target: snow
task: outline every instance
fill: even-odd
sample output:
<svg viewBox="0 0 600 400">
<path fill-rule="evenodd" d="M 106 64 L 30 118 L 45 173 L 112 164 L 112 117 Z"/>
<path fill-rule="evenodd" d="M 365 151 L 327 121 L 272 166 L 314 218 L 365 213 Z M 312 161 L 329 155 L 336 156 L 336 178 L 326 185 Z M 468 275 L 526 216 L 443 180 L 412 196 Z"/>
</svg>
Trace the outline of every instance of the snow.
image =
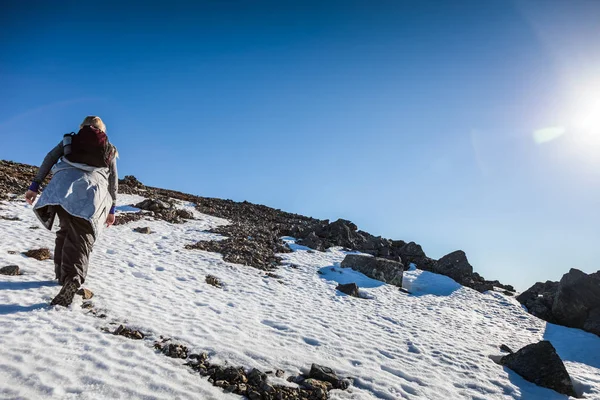
<svg viewBox="0 0 600 400">
<path fill-rule="evenodd" d="M 191 204 L 182 203 L 178 206 L 191 210 L 197 219 L 183 224 L 170 224 L 163 221 L 143 220 L 104 230 L 94 249 L 86 286 L 95 293 L 94 304 L 109 316 L 105 320 L 86 314 L 78 297 L 69 309 L 47 306 L 60 287 L 53 280 L 53 262 L 26 258 L 19 253 L 32 248 L 53 247 L 54 233 L 29 227 L 39 225 L 29 206 L 21 201 L 0 203 L 0 215 L 19 216 L 20 221 L 0 220 L 0 265 L 19 264 L 24 274 L 20 276 L 0 276 L 0 399 L 232 399 L 240 396 L 224 393 L 177 360 L 167 358 L 153 349 L 153 344 L 162 334 L 190 347 L 193 352 L 207 351 L 214 362 L 265 370 L 285 369 L 287 375 L 306 371 L 315 362 L 332 367 L 341 377 L 352 377 L 355 383 L 346 391 L 331 391 L 331 399 L 564 399 L 568 397 L 535 385 L 493 362 L 490 356 L 499 355 L 498 345 L 506 344 L 515 350 L 545 338 L 553 343 L 579 389 L 590 399 L 600 399 L 600 338 L 582 331 L 548 324 L 526 313 L 517 301 L 494 291 L 484 295 L 462 286 L 446 277 L 413 269 L 405 272 L 405 292 L 338 265 L 347 253 L 336 247 L 320 253 L 295 244 L 292 238 L 285 238 L 295 252 L 282 255 L 285 265 L 274 272 L 282 278 L 271 278 L 255 268 L 224 262 L 219 254 L 183 248 L 186 244 L 223 238 L 206 231 L 229 221 L 198 213 Z M 122 323 L 150 335 L 138 342 L 102 331 L 103 326 L 112 329 Z M 347 296 L 335 290 L 338 283 L 357 282 L 364 299 Z M 136 211 L 128 206 L 143 200 L 141 196 L 119 195 L 119 211 Z M 225 283 L 221 289 L 205 284 L 204 278 L 208 273 L 217 276 Z M 132 232 L 136 226 L 149 226 L 154 233 L 147 235 Z"/>
</svg>

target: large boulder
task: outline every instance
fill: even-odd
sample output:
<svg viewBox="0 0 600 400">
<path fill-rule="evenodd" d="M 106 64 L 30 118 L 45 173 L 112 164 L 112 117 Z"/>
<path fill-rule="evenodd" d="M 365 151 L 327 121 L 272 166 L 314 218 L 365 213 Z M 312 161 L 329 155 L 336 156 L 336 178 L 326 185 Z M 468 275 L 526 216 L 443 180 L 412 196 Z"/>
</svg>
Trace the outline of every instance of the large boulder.
<svg viewBox="0 0 600 400">
<path fill-rule="evenodd" d="M 571 379 L 563 363 L 552 344 L 548 341 L 540 341 L 540 342 L 526 346 L 515 353 L 509 354 L 500 359 L 500 364 L 509 368 L 527 380 L 539 386 L 548 388 L 569 396 L 576 396 Z"/>
<path fill-rule="evenodd" d="M 545 282 L 537 282 L 530 288 L 515 298 L 526 307 L 529 313 L 539 318 L 552 323 L 556 323 L 552 313 L 552 308 L 557 291 L 559 282 L 547 281 Z"/>
<path fill-rule="evenodd" d="M 552 313 L 555 319 L 564 325 L 577 328 L 583 328 L 592 310 L 600 308 L 600 278 L 597 273 L 589 275 L 577 269 L 571 269 L 568 273 L 564 275 L 559 283 L 557 292 L 552 305 Z"/>
<path fill-rule="evenodd" d="M 435 268 L 435 272 L 448 276 L 457 281 L 460 282 L 473 274 L 473 268 L 468 261 L 465 252 L 461 250 L 457 250 L 439 259 Z"/>
<path fill-rule="evenodd" d="M 402 287 L 402 282 L 404 266 L 401 262 L 386 259 L 360 255 L 351 254 L 346 256 L 341 263 L 341 267 L 346 268 L 351 268 L 362 273 L 367 276 L 380 281 L 400 287 Z"/>
<path fill-rule="evenodd" d="M 432 272 L 434 271 L 435 260 L 427 257 L 421 246 L 414 242 L 406 242 L 399 240 L 395 241 L 392 241 L 391 245 L 394 252 L 399 255 L 403 264 L 408 267 L 412 262 L 420 269 Z"/>
</svg>

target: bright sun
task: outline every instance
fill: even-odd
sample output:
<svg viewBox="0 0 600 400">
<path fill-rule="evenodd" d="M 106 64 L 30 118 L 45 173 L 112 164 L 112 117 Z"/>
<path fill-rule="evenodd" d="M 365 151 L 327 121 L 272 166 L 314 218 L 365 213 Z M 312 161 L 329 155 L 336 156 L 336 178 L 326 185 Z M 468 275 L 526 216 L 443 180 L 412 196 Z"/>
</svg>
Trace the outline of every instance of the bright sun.
<svg viewBox="0 0 600 400">
<path fill-rule="evenodd" d="M 596 147 L 600 146 L 600 91 L 586 91 L 578 98 L 577 103 L 573 111 L 573 117 L 571 123 L 571 128 L 573 135 L 577 137 L 577 141 L 583 145 Z"/>
</svg>

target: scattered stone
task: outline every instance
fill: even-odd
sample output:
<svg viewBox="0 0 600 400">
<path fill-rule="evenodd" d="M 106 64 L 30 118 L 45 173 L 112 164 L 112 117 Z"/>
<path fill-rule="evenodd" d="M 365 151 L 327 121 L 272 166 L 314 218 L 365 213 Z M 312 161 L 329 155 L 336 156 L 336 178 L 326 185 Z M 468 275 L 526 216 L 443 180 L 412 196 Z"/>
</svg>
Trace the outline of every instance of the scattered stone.
<svg viewBox="0 0 600 400">
<path fill-rule="evenodd" d="M 29 229 L 34 230 L 39 229 L 39 226 L 30 226 Z"/>
<path fill-rule="evenodd" d="M 140 340 L 144 338 L 145 336 L 142 332 L 128 328 L 123 325 L 119 325 L 119 326 L 112 334 L 117 335 L 124 336 L 131 339 Z"/>
<path fill-rule="evenodd" d="M 549 341 L 540 341 L 540 342 L 526 346 L 515 353 L 509 354 L 500 359 L 500 364 L 509 368 L 527 380 L 539 386 L 545 387 L 566 395 L 575 397 L 577 396 L 573 387 L 572 381 L 562 361 Z"/>
<path fill-rule="evenodd" d="M 93 298 L 94 295 L 92 291 L 86 288 L 80 288 L 76 293 L 77 295 L 82 296 L 84 300 L 88 300 L 92 298 Z"/>
<path fill-rule="evenodd" d="M 13 276 L 17 275 L 21 275 L 21 273 L 18 265 L 10 265 L 8 266 L 7 266 L 0 268 L 0 274 L 5 275 Z"/>
<path fill-rule="evenodd" d="M 171 358 L 177 358 L 184 359 L 188 358 L 188 348 L 183 345 L 175 343 L 170 343 L 171 339 L 169 338 L 165 338 L 161 336 L 161 340 L 154 343 L 154 348 L 161 351 L 165 355 Z"/>
<path fill-rule="evenodd" d="M 186 359 L 188 355 L 188 349 L 187 347 L 180 344 L 170 343 L 162 348 L 162 353 L 169 357 L 173 358 L 177 358 Z"/>
<path fill-rule="evenodd" d="M 8 216 L 0 215 L 0 219 L 4 220 L 13 221 L 21 221 L 19 220 L 21 219 L 16 216 Z"/>
<path fill-rule="evenodd" d="M 515 293 L 507 290 L 504 290 L 502 293 L 507 296 L 514 296 Z"/>
<path fill-rule="evenodd" d="M 134 189 L 138 189 L 144 190 L 145 188 L 143 184 L 133 176 L 131 175 L 126 175 L 123 180 L 119 180 L 119 191 L 122 193 L 131 194 L 135 194 L 130 192 L 130 190 Z"/>
<path fill-rule="evenodd" d="M 339 388 L 343 385 L 341 381 L 342 381 L 332 369 L 328 367 L 316 364 L 312 364 L 309 376 L 311 378 L 322 381 L 331 383 L 333 386 L 333 388 Z"/>
<path fill-rule="evenodd" d="M 304 388 L 312 391 L 317 389 L 321 389 L 325 391 L 329 391 L 334 387 L 331 383 L 318 380 L 316 379 L 310 378 L 304 380 L 301 385 Z"/>
<path fill-rule="evenodd" d="M 212 275 L 207 275 L 205 279 L 206 283 L 207 283 L 215 287 L 220 288 L 222 287 L 222 283 L 219 278 L 216 277 Z"/>
<path fill-rule="evenodd" d="M 349 283 L 347 284 L 339 284 L 336 289 L 341 292 L 354 297 L 360 297 L 359 292 L 359 288 L 356 283 Z"/>
<path fill-rule="evenodd" d="M 138 233 L 145 234 L 151 234 L 152 232 L 150 228 L 148 227 L 137 227 L 133 229 L 133 231 Z"/>
<path fill-rule="evenodd" d="M 173 204 L 157 199 L 146 199 L 141 202 L 134 205 L 133 207 L 154 212 L 161 212 L 165 210 L 168 210 L 174 207 Z"/>
<path fill-rule="evenodd" d="M 49 249 L 47 248 L 41 248 L 39 249 L 33 249 L 23 253 L 25 256 L 36 259 L 40 261 L 43 261 L 51 258 L 52 257 Z"/>
<path fill-rule="evenodd" d="M 216 386 L 221 387 L 227 392 L 235 393 L 251 399 L 262 400 L 266 399 L 309 400 L 328 400 L 328 391 L 334 388 L 334 384 L 313 378 L 299 376 L 288 378 L 288 381 L 302 384 L 300 388 L 296 387 L 274 385 L 268 382 L 268 375 L 272 375 L 273 371 L 263 372 L 255 368 L 247 372 L 243 368 L 225 367 L 210 363 L 206 353 L 199 354 L 191 354 L 186 365 L 197 371 L 203 376 L 207 376 L 209 382 Z M 338 388 L 347 389 L 349 384 L 348 380 L 338 383 Z M 284 370 L 276 370 L 275 374 L 278 378 L 284 376 Z"/>
<path fill-rule="evenodd" d="M 7 253 L 13 255 L 17 254 L 17 252 L 12 250 L 8 250 Z"/>
<path fill-rule="evenodd" d="M 138 212 L 134 213 L 117 213 L 114 225 L 123 225 L 132 222 L 138 221 L 150 215 L 142 212 Z"/>
<path fill-rule="evenodd" d="M 266 277 L 268 277 L 276 279 L 282 279 L 282 277 L 276 274 L 268 272 L 266 275 Z"/>
<path fill-rule="evenodd" d="M 369 277 L 383 282 L 401 287 L 403 278 L 404 266 L 401 262 L 380 258 L 379 258 L 360 255 L 348 254 L 341 263 L 340 266 L 344 268 L 351 268 L 364 274 Z"/>
<path fill-rule="evenodd" d="M 186 219 L 194 219 L 193 215 L 190 211 L 179 209 L 177 209 L 171 201 L 166 199 L 162 200 L 157 198 L 150 198 L 132 206 L 134 207 L 151 212 L 154 217 L 172 223 L 184 223 Z"/>
<path fill-rule="evenodd" d="M 94 305 L 93 302 L 89 301 L 86 301 L 81 304 L 81 308 L 86 309 L 93 309 Z"/>
</svg>

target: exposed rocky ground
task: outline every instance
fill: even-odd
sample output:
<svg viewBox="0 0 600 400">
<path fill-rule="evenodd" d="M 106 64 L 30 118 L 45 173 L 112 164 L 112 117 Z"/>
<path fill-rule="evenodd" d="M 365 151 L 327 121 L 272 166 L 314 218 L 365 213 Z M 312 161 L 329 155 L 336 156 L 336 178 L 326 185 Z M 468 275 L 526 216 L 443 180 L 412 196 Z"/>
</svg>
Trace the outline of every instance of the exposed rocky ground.
<svg viewBox="0 0 600 400">
<path fill-rule="evenodd" d="M 222 253 L 226 261 L 248 265 L 265 270 L 270 270 L 280 264 L 276 254 L 289 251 L 279 238 L 283 236 L 291 236 L 299 239 L 302 244 L 313 249 L 322 251 L 332 246 L 340 246 L 359 251 L 378 257 L 401 262 L 408 267 L 412 262 L 420 269 L 443 274 L 451 277 L 461 284 L 482 292 L 497 287 L 513 292 L 511 285 L 503 285 L 499 282 L 486 280 L 475 272 L 462 251 L 453 252 L 439 260 L 432 259 L 426 255 L 421 246 L 413 242 L 387 239 L 359 230 L 352 222 L 341 219 L 333 222 L 311 218 L 252 203 L 196 196 L 174 191 L 146 186 L 132 176 L 127 176 L 119 182 L 119 192 L 141 195 L 149 199 L 134 206 L 143 210 L 138 213 L 128 213 L 117 218 L 117 225 L 150 217 L 161 219 L 174 223 L 181 223 L 194 216 L 174 207 L 171 198 L 194 203 L 200 212 L 230 220 L 232 224 L 218 228 L 214 232 L 227 236 L 224 241 L 206 242 L 202 241 L 185 247 Z M 10 193 L 22 194 L 37 171 L 37 167 L 6 161 L 0 161 L 0 199 L 8 197 Z"/>
<path fill-rule="evenodd" d="M 517 300 L 526 307 L 530 313 L 548 322 L 582 329 L 600 336 L 600 271 L 589 275 L 577 269 L 572 269 L 558 282 L 546 281 L 545 283 L 539 282 L 518 296 Z"/>
<path fill-rule="evenodd" d="M 329 400 L 329 391 L 336 389 L 345 390 L 352 384 L 351 379 L 341 378 L 330 368 L 313 363 L 309 373 L 305 375 L 291 375 L 287 377 L 287 381 L 297 385 L 292 386 L 278 385 L 269 382 L 269 377 L 273 375 L 273 371 L 263 372 L 255 368 L 251 369 L 217 364 L 210 361 L 208 353 L 191 354 L 187 346 L 174 342 L 169 338 L 161 335 L 159 340 L 154 341 L 153 347 L 167 357 L 185 360 L 185 364 L 201 375 L 207 378 L 212 385 L 222 388 L 225 393 L 235 393 L 251 400 Z M 103 332 L 135 340 L 149 339 L 148 335 L 137 329 L 120 324 L 113 330 L 107 327 L 102 328 Z M 106 314 L 95 308 L 94 304 L 89 301 L 82 304 L 82 308 L 89 310 L 88 315 L 106 319 Z M 277 369 L 274 375 L 278 378 L 284 378 L 286 374 L 283 370 Z"/>
<path fill-rule="evenodd" d="M 230 220 L 231 224 L 217 228 L 213 232 L 228 236 L 226 240 L 211 242 L 201 241 L 185 247 L 222 253 L 226 261 L 249 265 L 266 271 L 275 268 L 280 261 L 275 254 L 290 251 L 279 239 L 283 236 L 291 236 L 299 239 L 301 244 L 313 249 L 322 251 L 332 246 L 339 246 L 363 252 L 377 257 L 400 262 L 407 268 L 412 262 L 420 269 L 443 274 L 451 277 L 461 284 L 482 292 L 498 287 L 505 289 L 509 293 L 514 292 L 514 287 L 495 281 L 486 280 L 473 270 L 464 252 L 456 251 L 438 260 L 433 259 L 427 256 L 420 245 L 413 242 L 387 239 L 359 230 L 357 226 L 350 221 L 340 219 L 336 221 L 320 220 L 250 203 L 195 196 L 179 192 L 145 186 L 134 177 L 128 176 L 119 182 L 121 192 L 141 195 L 162 201 L 167 201 L 172 198 L 194 203 L 199 212 Z"/>
</svg>

